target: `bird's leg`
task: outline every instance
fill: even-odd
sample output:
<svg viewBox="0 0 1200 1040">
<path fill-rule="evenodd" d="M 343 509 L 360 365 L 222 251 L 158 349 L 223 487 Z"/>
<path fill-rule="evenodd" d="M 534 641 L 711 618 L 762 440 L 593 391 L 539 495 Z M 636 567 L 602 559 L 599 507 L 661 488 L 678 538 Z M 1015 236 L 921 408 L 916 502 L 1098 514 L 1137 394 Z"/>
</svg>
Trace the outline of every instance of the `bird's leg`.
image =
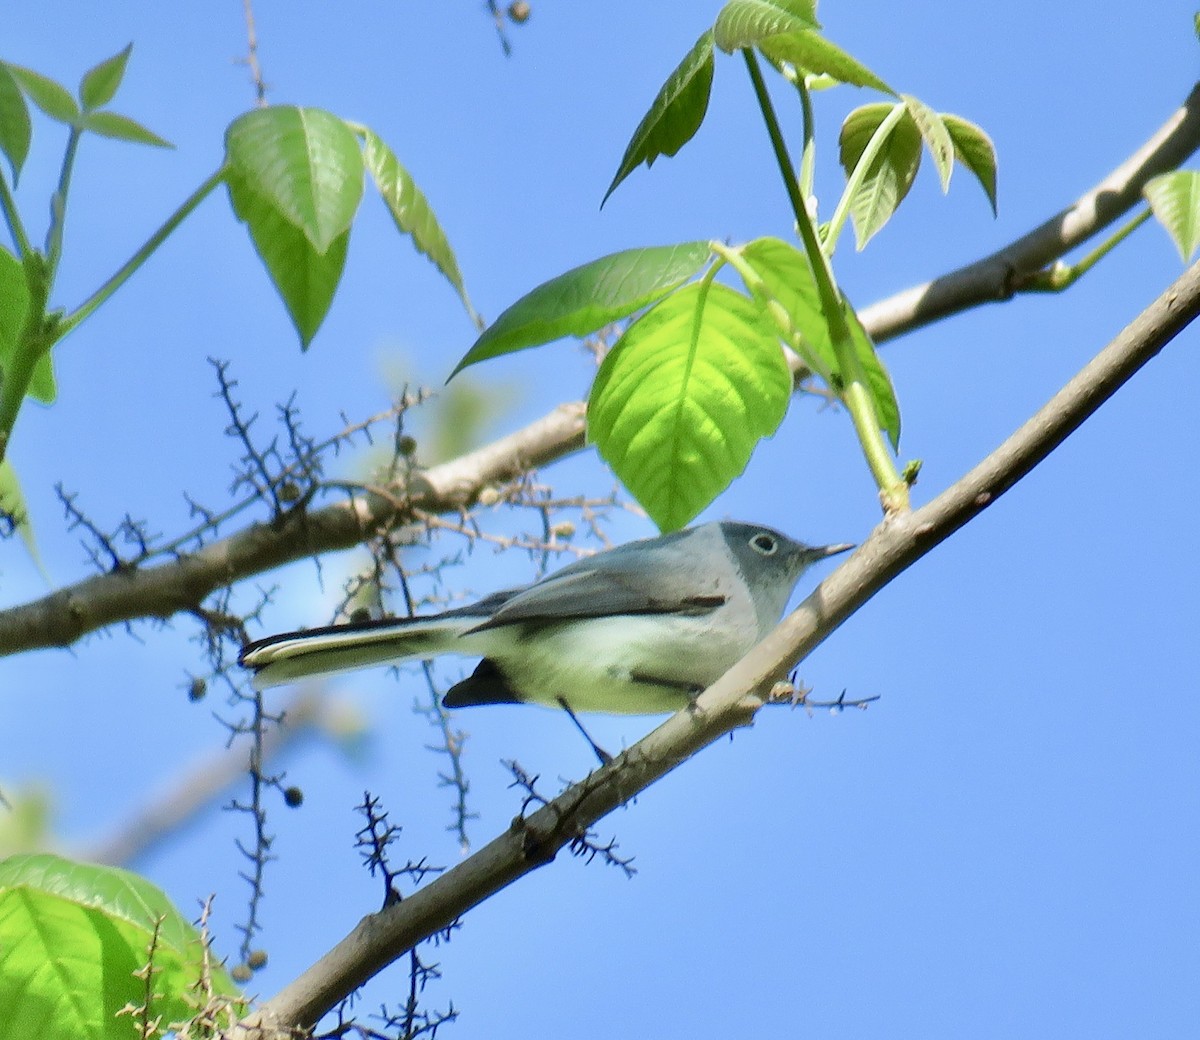
<svg viewBox="0 0 1200 1040">
<path fill-rule="evenodd" d="M 579 720 L 564 697 L 558 696 L 557 701 L 567 714 L 576 727 L 592 749 L 602 766 L 610 764 L 614 758 L 596 743 Z"/>
</svg>

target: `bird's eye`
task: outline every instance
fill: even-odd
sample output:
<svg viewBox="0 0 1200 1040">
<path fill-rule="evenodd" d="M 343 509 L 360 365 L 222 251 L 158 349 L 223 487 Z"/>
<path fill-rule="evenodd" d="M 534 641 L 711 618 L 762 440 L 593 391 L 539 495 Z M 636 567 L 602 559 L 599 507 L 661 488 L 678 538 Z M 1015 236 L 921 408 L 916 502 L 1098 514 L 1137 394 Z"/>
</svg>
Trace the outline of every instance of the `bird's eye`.
<svg viewBox="0 0 1200 1040">
<path fill-rule="evenodd" d="M 750 546 L 756 551 L 765 556 L 771 555 L 775 553 L 778 547 L 777 539 L 768 534 L 760 532 L 750 539 Z"/>
</svg>

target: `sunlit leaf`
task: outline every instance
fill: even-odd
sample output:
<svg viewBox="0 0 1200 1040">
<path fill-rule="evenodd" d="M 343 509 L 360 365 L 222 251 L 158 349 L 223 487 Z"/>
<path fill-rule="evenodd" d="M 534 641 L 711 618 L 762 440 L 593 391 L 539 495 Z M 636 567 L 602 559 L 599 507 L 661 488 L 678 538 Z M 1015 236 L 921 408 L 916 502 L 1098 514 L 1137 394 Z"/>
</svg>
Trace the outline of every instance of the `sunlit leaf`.
<svg viewBox="0 0 1200 1040">
<path fill-rule="evenodd" d="M 109 111 L 93 111 L 84 114 L 81 121 L 83 128 L 93 133 L 109 138 L 164 148 L 174 148 L 171 143 L 131 118 Z"/>
<path fill-rule="evenodd" d="M 284 302 L 304 349 L 308 347 L 328 312 L 344 267 L 350 232 L 348 227 L 322 251 L 318 251 L 304 231 L 237 175 L 235 170 L 227 176 L 227 184 L 235 215 L 246 224 L 254 244 Z"/>
<path fill-rule="evenodd" d="M 827 372 L 832 380 L 832 389 L 840 393 L 845 380 L 807 255 L 788 243 L 774 238 L 762 238 L 746 244 L 739 251 L 760 279 L 753 291 L 757 299 L 785 333 L 783 338 L 816 373 Z M 866 380 L 880 425 L 896 448 L 900 435 L 900 413 L 890 377 L 879 358 L 871 340 L 848 301 L 842 300 L 843 318 L 849 330 L 856 355 L 866 375 Z"/>
<path fill-rule="evenodd" d="M 775 432 L 785 413 L 791 392 L 791 377 L 778 342 L 757 304 L 720 283 L 703 282 L 690 284 L 665 299 L 634 323 L 604 360 L 593 386 L 588 409 L 588 436 L 623 483 L 664 532 L 687 524 L 743 471 L 758 440 Z"/>
<path fill-rule="evenodd" d="M 200 937 L 157 887 L 126 870 L 72 862 L 50 854 L 18 854 L 0 862 L 0 1008 L 0 1040 L 102 1040 L 135 1035 L 132 1020 L 116 1018 L 116 1012 L 125 1005 L 144 1006 L 149 988 L 148 1018 L 160 1016 L 163 1028 L 190 1019 L 195 1011 L 194 986 L 205 973 L 216 995 L 235 997 L 237 989 L 215 957 L 206 959 Z M 151 956 L 153 944 L 153 970 L 147 978 L 138 978 Z"/>
<path fill-rule="evenodd" d="M 37 563 L 39 556 L 36 541 L 25 498 L 16 473 L 9 457 L 0 460 L 0 517 L 7 518 L 21 538 L 31 558 Z"/>
<path fill-rule="evenodd" d="M 9 63 L 4 63 L 9 72 L 16 81 L 25 95 L 45 114 L 54 120 L 71 125 L 77 123 L 80 113 L 78 105 L 67 89 L 57 82 L 30 69 Z"/>
<path fill-rule="evenodd" d="M 0 376 L 8 369 L 22 333 L 30 302 L 25 274 L 20 261 L 6 250 L 0 249 Z M 35 362 L 27 390 L 28 395 L 43 403 L 52 403 L 57 395 L 50 352 L 46 352 Z"/>
<path fill-rule="evenodd" d="M 430 259 L 455 289 L 473 321 L 477 318 L 466 292 L 456 257 L 443 230 L 426 198 L 390 148 L 371 130 L 362 128 L 363 154 L 366 166 L 398 229 L 411 237 L 415 247 Z"/>
<path fill-rule="evenodd" d="M 32 132 L 31 120 L 24 97 L 14 77 L 4 64 L 0 62 L 0 150 L 12 166 L 14 186 L 19 179 L 21 169 L 28 154 Z"/>
<path fill-rule="evenodd" d="M 870 87 L 885 93 L 895 94 L 894 90 L 872 71 L 850 55 L 814 30 L 773 35 L 762 41 L 760 47 L 767 57 L 776 62 L 787 62 L 806 72 L 828 76 L 840 82 L 862 87 Z"/>
<path fill-rule="evenodd" d="M 477 362 L 569 336 L 585 336 L 644 307 L 676 289 L 696 273 L 711 256 L 708 242 L 699 241 L 670 246 L 633 249 L 611 254 L 568 271 L 538 286 L 509 307 L 486 329 L 456 367 L 451 376 Z"/>
<path fill-rule="evenodd" d="M 887 434 L 894 451 L 898 449 L 901 430 L 899 408 L 891 378 L 879 357 L 873 342 L 858 318 L 857 314 L 848 301 L 844 301 L 844 312 L 854 343 L 857 356 L 866 373 L 868 388 L 871 394 L 881 429 Z"/>
<path fill-rule="evenodd" d="M 928 148 L 938 170 L 943 192 L 947 192 L 953 170 L 955 151 L 953 140 L 940 115 L 918 99 L 910 95 L 902 95 L 905 104 L 925 143 Z"/>
<path fill-rule="evenodd" d="M 739 48 L 756 46 L 769 37 L 783 33 L 820 29 L 816 16 L 816 4 L 807 0 L 730 0 L 718 14 L 713 30 L 715 44 L 727 53 Z"/>
<path fill-rule="evenodd" d="M 806 254 L 789 243 L 776 238 L 763 237 L 741 246 L 740 252 L 762 281 L 751 290 L 785 332 L 783 339 L 812 369 L 837 374 L 838 364 L 811 265 Z M 783 312 L 781 316 L 775 309 L 775 305 Z"/>
<path fill-rule="evenodd" d="M 226 133 L 227 162 L 249 190 L 269 203 L 286 221 L 302 231 L 318 254 L 323 254 L 349 230 L 363 191 L 363 158 L 353 131 L 339 118 L 323 110 L 288 106 L 274 106 L 251 111 L 232 122 Z"/>
<path fill-rule="evenodd" d="M 1152 178 L 1143 187 L 1143 193 L 1156 217 L 1172 238 L 1184 262 L 1188 263 L 1200 244 L 1200 172 L 1177 170 Z"/>
<path fill-rule="evenodd" d="M 79 96 L 85 111 L 98 108 L 108 103 L 115 95 L 123 79 L 133 46 L 131 42 L 121 51 L 90 69 L 82 78 L 79 90 Z"/>
<path fill-rule="evenodd" d="M 714 68 L 712 30 L 707 30 L 667 79 L 631 138 L 617 171 L 602 201 L 601 207 L 618 185 L 641 163 L 651 166 L 660 155 L 673 156 L 694 136 L 704 119 L 709 101 Z"/>
<path fill-rule="evenodd" d="M 857 248 L 861 250 L 873 235 L 883 227 L 910 189 L 920 164 L 922 137 L 911 115 L 907 112 L 893 127 L 882 147 L 871 162 L 865 176 L 851 200 L 851 216 L 855 227 Z M 840 137 L 840 161 L 849 178 L 877 130 L 893 109 L 893 104 L 877 103 L 860 107 L 849 114 L 843 124 Z"/>
<path fill-rule="evenodd" d="M 995 148 L 991 139 L 978 125 L 952 114 L 942 113 L 941 118 L 953 142 L 956 156 L 977 178 L 989 200 L 994 215 L 997 211 L 997 160 Z"/>
</svg>

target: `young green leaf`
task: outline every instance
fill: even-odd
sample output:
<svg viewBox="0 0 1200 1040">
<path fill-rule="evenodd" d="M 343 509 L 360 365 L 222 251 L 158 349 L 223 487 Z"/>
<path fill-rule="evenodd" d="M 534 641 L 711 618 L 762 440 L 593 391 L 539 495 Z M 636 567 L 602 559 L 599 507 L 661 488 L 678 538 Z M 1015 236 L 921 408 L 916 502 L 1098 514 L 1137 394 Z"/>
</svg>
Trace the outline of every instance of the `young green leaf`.
<svg viewBox="0 0 1200 1040">
<path fill-rule="evenodd" d="M 828 321 L 823 312 L 808 256 L 788 243 L 775 238 L 761 238 L 748 243 L 739 250 L 741 257 L 750 264 L 760 281 L 752 291 L 781 328 L 786 330 L 784 338 L 814 372 L 829 377 L 833 391 L 840 392 L 843 382 L 840 364 L 833 347 Z M 890 378 L 851 305 L 843 298 L 843 313 L 853 341 L 855 352 L 865 372 L 867 384 L 882 429 L 887 433 L 895 449 L 900 435 L 899 410 Z"/>
<path fill-rule="evenodd" d="M 13 171 L 14 187 L 19 179 L 21 169 L 27 156 L 31 140 L 32 128 L 29 112 L 22 93 L 10 71 L 4 64 L 0 62 L 0 152 L 8 159 Z"/>
<path fill-rule="evenodd" d="M 30 300 L 24 270 L 19 260 L 6 250 L 0 249 L 0 374 L 6 371 L 17 348 L 27 315 Z M 48 351 L 35 362 L 27 390 L 28 395 L 45 404 L 51 404 L 56 398 L 56 387 L 50 355 Z"/>
<path fill-rule="evenodd" d="M 7 518 L 21 538 L 29 555 L 35 562 L 40 564 L 39 554 L 25 499 L 18 478 L 8 457 L 0 461 L 0 518 Z"/>
<path fill-rule="evenodd" d="M 174 148 L 173 144 L 159 136 L 131 118 L 109 111 L 92 111 L 84 114 L 81 123 L 83 129 L 108 138 L 166 148 Z"/>
<path fill-rule="evenodd" d="M 1177 170 L 1153 178 L 1144 185 L 1142 191 L 1155 216 L 1167 231 L 1175 244 L 1184 263 L 1188 263 L 1200 244 L 1200 172 Z"/>
<path fill-rule="evenodd" d="M 778 34 L 821 29 L 816 17 L 816 0 L 730 0 L 718 14 L 713 30 L 715 44 L 728 54 L 739 48 L 757 46 L 767 38 Z"/>
<path fill-rule="evenodd" d="M 322 251 L 317 250 L 302 228 L 276 208 L 269 199 L 255 192 L 251 183 L 240 177 L 236 170 L 231 170 L 226 180 L 234 212 L 247 226 L 256 249 L 282 298 L 301 340 L 302 348 L 307 349 L 327 314 L 344 268 L 350 232 L 348 227 Z"/>
<path fill-rule="evenodd" d="M 908 111 L 895 125 L 867 169 L 866 174 L 851 200 L 850 211 L 856 234 L 856 246 L 860 251 L 883 226 L 909 191 L 918 169 L 921 155 L 921 134 Z M 849 179 L 875 133 L 893 109 L 893 105 L 884 102 L 859 107 L 847 116 L 840 134 L 840 161 Z"/>
<path fill-rule="evenodd" d="M 763 237 L 746 244 L 738 251 L 758 276 L 758 284 L 747 286 L 780 327 L 784 340 L 814 372 L 834 374 L 839 370 L 813 271 L 807 255 L 789 243 L 776 238 Z"/>
<path fill-rule="evenodd" d="M 455 289 L 472 320 L 479 321 L 467 295 L 456 257 L 443 230 L 426 198 L 387 144 L 371 130 L 362 128 L 363 154 L 366 166 L 400 233 L 410 235 L 416 248 L 430 259 Z"/>
<path fill-rule="evenodd" d="M 862 87 L 869 87 L 895 96 L 895 91 L 867 67 L 814 30 L 773 35 L 762 41 L 760 47 L 765 56 L 773 62 L 787 62 L 808 73 L 828 76 L 840 82 Z"/>
<path fill-rule="evenodd" d="M 0 373 L 7 370 L 9 361 L 21 335 L 28 311 L 30 300 L 26 278 L 21 262 L 7 250 L 0 248 Z"/>
<path fill-rule="evenodd" d="M 708 242 L 699 241 L 670 246 L 640 248 L 614 253 L 568 271 L 538 286 L 504 311 L 492 325 L 488 327 L 454 369 L 450 378 L 471 364 L 569 336 L 585 336 L 654 302 L 677 288 L 695 274 L 711 256 Z"/>
<path fill-rule="evenodd" d="M 651 166 L 660 155 L 673 156 L 693 137 L 702 123 L 707 110 L 714 70 L 712 30 L 707 30 L 668 78 L 633 134 L 616 173 L 601 202 L 601 208 L 618 185 L 641 163 Z"/>
<path fill-rule="evenodd" d="M 226 131 L 226 159 L 245 187 L 268 203 L 288 222 L 302 231 L 318 254 L 323 254 L 349 230 L 363 191 L 363 159 L 354 133 L 341 119 L 323 110 L 290 106 L 274 106 L 251 111 L 235 120 Z"/>
<path fill-rule="evenodd" d="M 115 55 L 92 68 L 82 78 L 79 90 L 79 97 L 85 111 L 89 111 L 103 106 L 113 99 L 122 81 L 133 46 L 132 42 Z"/>
<path fill-rule="evenodd" d="M 45 114 L 56 121 L 72 125 L 77 124 L 80 113 L 78 105 L 67 89 L 57 82 L 30 69 L 9 63 L 3 64 L 28 98 Z"/>
<path fill-rule="evenodd" d="M 134 1036 L 133 1025 L 117 1031 L 116 1011 L 127 1004 L 143 1007 L 149 991 L 148 1020 L 161 1016 L 162 1028 L 193 1018 L 195 1007 L 191 992 L 202 975 L 210 979 L 214 994 L 236 999 L 237 989 L 216 958 L 206 957 L 201 937 L 158 888 L 133 873 L 116 868 L 74 863 L 51 854 L 20 854 L 0 862 L 0 1008 L 0 1040 L 37 1036 L 41 1040 L 106 1040 L 118 1036 Z M 153 945 L 153 970 L 146 976 L 144 972 Z"/>
<path fill-rule="evenodd" d="M 629 328 L 601 365 L 588 404 L 588 436 L 620 479 L 663 531 L 678 529 L 693 519 L 744 469 L 758 440 L 775 432 L 785 413 L 791 392 L 791 378 L 778 341 L 755 303 L 724 285 L 705 281 L 687 285 L 647 312 Z"/>
<path fill-rule="evenodd" d="M 879 357 L 872 340 L 849 302 L 844 300 L 844 311 L 854 344 L 856 354 L 866 374 L 867 387 L 871 394 L 881 429 L 887 434 L 894 451 L 898 451 L 901 428 L 899 408 L 890 376 Z"/>
<path fill-rule="evenodd" d="M 955 155 L 953 140 L 940 115 L 912 95 L 901 95 L 909 112 L 933 158 L 939 173 L 943 192 L 948 191 Z"/>
<path fill-rule="evenodd" d="M 977 125 L 953 114 L 941 113 L 941 119 L 953 142 L 956 157 L 975 175 L 989 199 L 994 215 L 997 211 L 997 161 L 995 148 L 991 138 Z"/>
</svg>

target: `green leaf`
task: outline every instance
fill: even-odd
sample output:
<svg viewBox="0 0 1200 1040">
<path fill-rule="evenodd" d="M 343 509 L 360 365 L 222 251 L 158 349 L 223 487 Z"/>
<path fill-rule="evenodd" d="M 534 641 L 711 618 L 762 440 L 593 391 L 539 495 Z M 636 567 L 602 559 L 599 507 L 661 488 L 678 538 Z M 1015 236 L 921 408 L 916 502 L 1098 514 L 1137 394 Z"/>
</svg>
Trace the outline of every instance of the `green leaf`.
<svg viewBox="0 0 1200 1040">
<path fill-rule="evenodd" d="M 174 148 L 173 144 L 159 136 L 131 118 L 109 111 L 95 111 L 84 114 L 80 125 L 86 130 L 108 138 L 166 148 Z"/>
<path fill-rule="evenodd" d="M 758 275 L 759 283 L 747 286 L 781 329 L 783 339 L 814 372 L 836 374 L 839 368 L 812 267 L 807 255 L 789 243 L 776 238 L 764 237 L 746 244 L 738 251 Z"/>
<path fill-rule="evenodd" d="M 761 50 L 773 62 L 787 62 L 808 73 L 828 76 L 840 82 L 862 87 L 869 87 L 895 96 L 895 91 L 867 67 L 815 31 L 803 31 L 774 35 L 762 41 Z"/>
<path fill-rule="evenodd" d="M 0 249 L 0 380 L 4 377 L 19 343 L 27 316 L 30 301 L 25 273 L 20 261 L 6 250 Z M 46 352 L 35 363 L 27 391 L 28 395 L 43 403 L 52 403 L 56 397 L 56 386 L 50 353 Z"/>
<path fill-rule="evenodd" d="M 0 249 L 0 380 L 2 378 L 21 336 L 27 316 L 30 301 L 25 273 L 21 263 L 13 254 L 4 249 Z"/>
<path fill-rule="evenodd" d="M 817 374 L 828 373 L 832 389 L 840 394 L 844 379 L 807 255 L 788 243 L 774 238 L 762 238 L 746 244 L 738 251 L 760 279 L 751 290 L 784 333 L 784 339 Z M 842 297 L 843 315 L 850 332 L 855 352 L 864 371 L 880 424 L 896 449 L 900 434 L 899 409 L 889 375 L 879 359 L 873 344 L 849 302 Z"/>
<path fill-rule="evenodd" d="M 451 374 L 450 378 L 471 364 L 569 336 L 585 336 L 644 307 L 673 291 L 696 273 L 711 256 L 708 242 L 699 241 L 670 246 L 640 248 L 614 253 L 568 271 L 538 286 L 504 311 L 477 340 Z"/>
<path fill-rule="evenodd" d="M 430 259 L 455 289 L 472 320 L 479 321 L 467 295 L 456 257 L 443 230 L 425 196 L 417 186 L 408 172 L 385 142 L 369 129 L 362 128 L 363 154 L 366 166 L 397 227 L 402 233 L 410 235 L 416 248 Z"/>
<path fill-rule="evenodd" d="M 908 111 L 894 126 L 883 146 L 870 164 L 865 177 L 851 200 L 851 217 L 856 231 L 856 245 L 859 250 L 883 227 L 910 189 L 919 166 L 921 154 L 921 134 Z M 860 107 L 849 114 L 843 124 L 839 141 L 841 163 L 849 178 L 875 132 L 895 107 L 887 103 L 877 103 Z"/>
<path fill-rule="evenodd" d="M 353 131 L 339 118 L 320 109 L 275 106 L 255 110 L 235 119 L 226 132 L 227 162 L 250 191 L 261 197 L 288 222 L 303 232 L 318 254 L 323 254 L 349 230 L 363 191 L 363 158 Z"/>
<path fill-rule="evenodd" d="M 977 125 L 953 114 L 941 113 L 941 119 L 953 142 L 956 156 L 977 178 L 989 200 L 994 216 L 997 212 L 997 161 L 995 148 L 991 138 Z"/>
<path fill-rule="evenodd" d="M 12 165 L 14 187 L 18 181 L 21 169 L 28 153 L 32 132 L 31 119 L 22 93 L 12 74 L 4 64 L 0 62 L 0 150 Z"/>
<path fill-rule="evenodd" d="M 9 63 L 3 63 L 25 94 L 41 111 L 52 119 L 72 126 L 78 122 L 80 111 L 76 102 L 67 89 L 57 82 L 30 69 Z"/>
<path fill-rule="evenodd" d="M 601 202 L 601 208 L 617 186 L 641 163 L 651 166 L 660 155 L 673 156 L 694 136 L 702 123 L 707 110 L 714 71 L 712 30 L 707 30 L 701 37 L 664 83 L 630 140 L 615 176 Z"/>
<path fill-rule="evenodd" d="M 1188 263 L 1200 244 L 1200 172 L 1178 170 L 1151 178 L 1143 187 L 1142 192 L 1156 217 L 1170 235 L 1180 253 L 1184 263 Z"/>
<path fill-rule="evenodd" d="M 739 48 L 756 46 L 769 37 L 784 33 L 821 29 L 816 19 L 816 4 L 807 0 L 730 0 L 718 14 L 713 30 L 715 44 L 727 53 Z"/>
<path fill-rule="evenodd" d="M 898 451 L 901 428 L 899 408 L 890 376 L 879 357 L 873 342 L 849 302 L 844 300 L 844 311 L 854 344 L 856 354 L 866 373 L 867 385 L 874 402 L 876 414 L 880 421 L 880 427 L 888 436 L 894 451 Z"/>
<path fill-rule="evenodd" d="M 21 538 L 30 556 L 37 563 L 41 563 L 32 524 L 29 517 L 26 501 L 18 479 L 10 459 L 6 458 L 0 461 L 0 515 L 8 518 Z"/>
<path fill-rule="evenodd" d="M 272 205 L 271 201 L 254 191 L 251 184 L 240 178 L 234 169 L 227 176 L 227 185 L 235 215 L 246 224 L 256 249 L 284 302 L 304 349 L 308 347 L 328 312 L 344 267 L 350 233 L 348 227 L 322 251 L 317 250 L 301 228 Z"/>
<path fill-rule="evenodd" d="M 122 50 L 115 55 L 92 68 L 82 78 L 79 90 L 79 97 L 85 111 L 99 108 L 111 101 L 122 82 L 133 46 L 131 42 Z"/>
<path fill-rule="evenodd" d="M 101 1040 L 136 1036 L 133 1021 L 115 1016 L 126 1005 L 144 1006 L 147 981 L 136 976 L 151 958 L 149 1019 L 160 1016 L 163 1029 L 190 1019 L 196 1010 L 192 987 L 206 971 L 216 994 L 236 999 L 237 989 L 219 963 L 205 955 L 201 937 L 154 885 L 127 871 L 72 862 L 50 854 L 19 854 L 0 862 L 0 1006 L 6 1010 L 0 1021 L 0 1040 L 34 1037 L 44 1040 Z"/>
<path fill-rule="evenodd" d="M 909 112 L 933 158 L 938 170 L 943 192 L 948 191 L 954 162 L 955 151 L 952 138 L 940 115 L 912 95 L 901 95 Z"/>
<path fill-rule="evenodd" d="M 633 323 L 602 363 L 591 392 L 588 409 L 588 436 L 625 486 L 664 532 L 684 526 L 709 504 L 745 467 L 758 440 L 775 432 L 785 413 L 791 392 L 791 377 L 780 346 L 753 301 L 721 284 L 704 281 L 683 287 Z"/>
</svg>

